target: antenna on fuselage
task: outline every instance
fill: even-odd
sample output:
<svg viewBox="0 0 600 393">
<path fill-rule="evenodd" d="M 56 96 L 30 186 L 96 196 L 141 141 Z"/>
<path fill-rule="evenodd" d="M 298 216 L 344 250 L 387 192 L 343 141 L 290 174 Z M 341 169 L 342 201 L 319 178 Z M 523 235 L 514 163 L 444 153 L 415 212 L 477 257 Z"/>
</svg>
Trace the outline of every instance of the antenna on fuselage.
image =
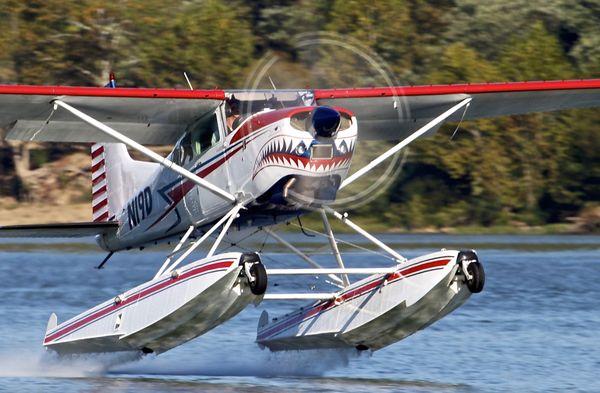
<svg viewBox="0 0 600 393">
<path fill-rule="evenodd" d="M 268 78 L 272 86 L 274 91 L 278 90 L 277 89 L 274 82 L 270 76 L 271 75 L 267 75 Z M 283 110 L 285 107 L 283 103 L 284 102 L 279 101 L 279 102 Z M 275 99 L 275 101 L 278 101 L 275 97 L 275 96 L 273 93 L 272 99 Z M 266 93 L 265 96 L 266 98 Z"/>
<path fill-rule="evenodd" d="M 277 89 L 271 77 L 269 76 L 271 75 L 267 75 L 270 82 L 273 88 L 273 90 L 277 90 Z"/>
<path fill-rule="evenodd" d="M 184 70 L 183 74 L 187 82 L 190 89 L 190 90 L 194 90 L 194 89 L 188 76 L 186 72 Z"/>
</svg>

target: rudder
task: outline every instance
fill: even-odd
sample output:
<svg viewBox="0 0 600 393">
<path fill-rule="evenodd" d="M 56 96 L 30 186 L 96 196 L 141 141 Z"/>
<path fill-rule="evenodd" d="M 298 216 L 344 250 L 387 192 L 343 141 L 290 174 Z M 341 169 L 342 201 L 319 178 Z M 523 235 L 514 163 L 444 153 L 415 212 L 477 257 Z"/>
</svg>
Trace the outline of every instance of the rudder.
<svg viewBox="0 0 600 393">
<path fill-rule="evenodd" d="M 94 144 L 91 149 L 92 163 L 91 171 L 92 179 L 92 205 L 93 221 L 97 222 L 108 221 L 111 217 L 108 206 L 108 198 L 105 161 L 105 149 L 103 144 Z"/>
<path fill-rule="evenodd" d="M 160 166 L 159 164 L 134 160 L 130 156 L 125 145 L 121 143 L 101 143 L 93 145 L 91 149 L 92 165 L 91 169 L 92 179 L 92 204 L 93 222 L 113 221 L 122 210 L 128 200 L 150 179 L 152 175 Z"/>
</svg>

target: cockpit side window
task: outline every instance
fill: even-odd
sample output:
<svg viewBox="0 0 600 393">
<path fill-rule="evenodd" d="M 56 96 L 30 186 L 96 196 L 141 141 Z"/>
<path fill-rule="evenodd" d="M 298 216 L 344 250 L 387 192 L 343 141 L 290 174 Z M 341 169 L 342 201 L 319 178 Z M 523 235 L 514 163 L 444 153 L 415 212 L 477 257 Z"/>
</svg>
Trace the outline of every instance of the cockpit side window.
<svg viewBox="0 0 600 393">
<path fill-rule="evenodd" d="M 216 113 L 199 119 L 190 127 L 180 141 L 178 146 L 173 153 L 173 161 L 179 165 L 184 165 L 206 153 L 209 149 L 217 144 L 221 139 L 217 117 Z"/>
<path fill-rule="evenodd" d="M 208 125 L 204 124 L 200 125 L 196 123 L 194 127 L 190 130 L 192 151 L 195 157 L 200 156 L 206 152 L 220 140 L 220 135 L 216 115 L 212 115 Z"/>
</svg>

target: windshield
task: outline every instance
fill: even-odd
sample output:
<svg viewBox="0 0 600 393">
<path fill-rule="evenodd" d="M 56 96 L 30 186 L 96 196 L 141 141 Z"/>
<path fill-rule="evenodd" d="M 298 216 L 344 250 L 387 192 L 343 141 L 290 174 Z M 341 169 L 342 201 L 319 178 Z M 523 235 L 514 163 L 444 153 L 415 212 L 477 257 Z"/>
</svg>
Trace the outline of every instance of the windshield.
<svg viewBox="0 0 600 393">
<path fill-rule="evenodd" d="M 227 100 L 226 112 L 227 116 L 233 116 L 237 114 L 240 117 L 245 118 L 259 112 L 266 110 L 273 110 L 294 107 L 312 105 L 314 100 L 311 92 L 307 91 L 285 90 L 258 90 L 254 91 L 230 91 Z"/>
</svg>

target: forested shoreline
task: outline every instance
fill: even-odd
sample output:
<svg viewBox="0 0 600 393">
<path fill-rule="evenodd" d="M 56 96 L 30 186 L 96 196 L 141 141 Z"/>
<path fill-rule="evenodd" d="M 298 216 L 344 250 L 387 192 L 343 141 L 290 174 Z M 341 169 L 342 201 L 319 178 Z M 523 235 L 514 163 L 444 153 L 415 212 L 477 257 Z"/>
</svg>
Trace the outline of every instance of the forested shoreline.
<svg viewBox="0 0 600 393">
<path fill-rule="evenodd" d="M 346 50 L 344 45 L 372 54 L 394 82 L 404 85 L 585 78 L 600 78 L 600 2 L 587 0 L 509 1 L 444 0 L 344 1 L 256 1 L 220 0 L 163 2 L 155 0 L 103 1 L 24 1 L 0 0 L 0 83 L 100 86 L 106 84 L 109 71 L 116 71 L 119 86 L 138 87 L 185 88 L 184 70 L 197 88 L 246 88 L 267 57 L 278 60 L 268 73 L 278 88 L 369 86 L 387 83 L 382 74 L 367 68 L 356 51 Z M 481 120 L 462 124 L 455 139 L 449 140 L 457 124 L 445 125 L 436 136 L 414 144 L 405 156 L 399 176 L 371 203 L 355 208 L 353 213 L 366 218 L 376 216 L 391 227 L 409 230 L 463 226 L 533 226 L 570 222 L 576 217 L 584 220 L 584 230 L 597 231 L 600 224 L 600 109 L 586 109 Z M 35 192 L 38 176 L 29 176 L 33 171 L 87 150 L 87 146 L 27 145 L 0 143 L 0 198 L 13 198 L 17 203 L 47 201 Z M 335 41 L 339 45 L 305 46 L 307 36 Z M 57 180 L 57 187 L 81 187 L 81 181 Z M 82 203 L 89 191 L 73 193 L 71 202 Z M 271 87 L 265 77 L 256 87 Z"/>
</svg>

